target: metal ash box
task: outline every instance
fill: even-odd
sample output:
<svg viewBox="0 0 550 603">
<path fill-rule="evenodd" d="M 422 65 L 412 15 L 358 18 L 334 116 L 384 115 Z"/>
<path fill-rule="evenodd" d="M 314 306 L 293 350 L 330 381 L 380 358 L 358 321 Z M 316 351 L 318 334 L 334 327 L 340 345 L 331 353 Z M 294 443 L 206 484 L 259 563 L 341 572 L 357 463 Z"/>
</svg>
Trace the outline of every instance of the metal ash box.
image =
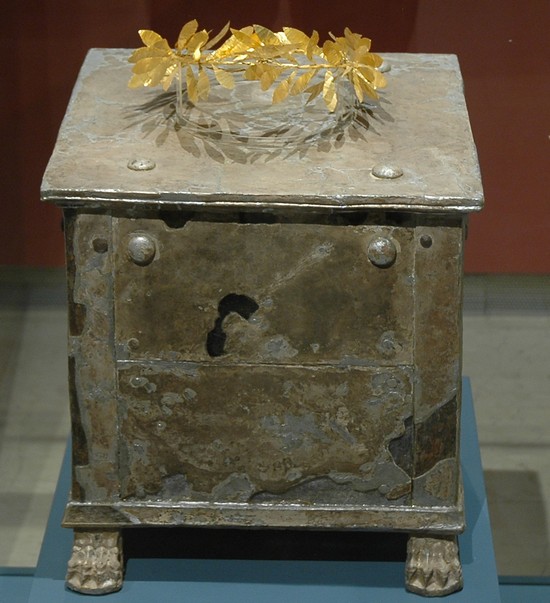
<svg viewBox="0 0 550 603">
<path fill-rule="evenodd" d="M 460 408 L 462 267 L 466 220 L 484 201 L 456 57 L 448 55 L 387 54 L 389 86 L 379 107 L 362 114 L 320 114 L 315 107 L 279 109 L 292 123 L 257 135 L 242 132 L 256 115 L 269 117 L 269 108 L 245 85 L 234 102 L 221 98 L 211 114 L 206 106 L 186 121 L 175 117 L 169 94 L 128 90 L 127 49 L 92 50 L 84 63 L 42 185 L 42 198 L 64 208 L 69 292 L 69 359 L 73 442 L 72 489 L 63 524 L 74 529 L 75 543 L 67 584 L 77 591 L 99 593 L 117 590 L 122 584 L 121 529 L 145 526 L 216 526 L 401 531 L 410 533 L 406 571 L 407 588 L 426 595 L 443 594 L 460 588 L 461 574 L 456 537 L 465 527 L 458 445 Z"/>
</svg>

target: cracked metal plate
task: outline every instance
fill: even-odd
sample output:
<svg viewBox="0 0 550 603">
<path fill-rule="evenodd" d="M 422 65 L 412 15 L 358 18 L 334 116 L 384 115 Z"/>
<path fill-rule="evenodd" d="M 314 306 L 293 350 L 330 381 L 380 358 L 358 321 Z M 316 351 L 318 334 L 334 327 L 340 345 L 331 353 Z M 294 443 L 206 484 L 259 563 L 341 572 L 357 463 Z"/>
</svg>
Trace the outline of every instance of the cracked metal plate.
<svg viewBox="0 0 550 603">
<path fill-rule="evenodd" d="M 240 372 L 231 366 L 210 366 L 203 364 L 162 365 L 126 363 L 119 367 L 120 478 L 123 498 L 216 502 L 253 502 L 319 504 L 404 504 L 411 490 L 411 446 L 398 446 L 400 439 L 407 437 L 412 413 L 412 382 L 410 369 L 394 369 L 267 366 L 243 367 Z"/>
<path fill-rule="evenodd" d="M 314 224 L 244 224 L 190 221 L 180 228 L 170 228 L 163 220 L 119 219 L 116 226 L 115 301 L 117 356 L 118 360 L 148 360 L 238 363 L 364 365 L 412 365 L 414 243 L 412 228 L 373 225 L 345 226 Z M 369 244 L 380 236 L 392 241 L 398 251 L 395 262 L 387 268 L 378 268 L 368 257 Z M 147 236 L 156 248 L 155 257 L 146 265 L 132 261 L 128 251 L 134 240 Z"/>
</svg>

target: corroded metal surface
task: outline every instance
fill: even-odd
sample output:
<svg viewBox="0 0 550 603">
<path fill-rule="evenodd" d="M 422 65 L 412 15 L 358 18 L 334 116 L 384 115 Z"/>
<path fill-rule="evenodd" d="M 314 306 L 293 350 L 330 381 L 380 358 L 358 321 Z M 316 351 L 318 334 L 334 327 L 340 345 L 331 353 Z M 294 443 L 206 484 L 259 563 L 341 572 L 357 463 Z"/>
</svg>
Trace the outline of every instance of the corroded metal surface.
<svg viewBox="0 0 550 603">
<path fill-rule="evenodd" d="M 453 537 L 465 527 L 458 447 L 460 409 L 462 260 L 466 213 L 482 207 L 481 187 L 455 57 L 440 55 L 387 55 L 392 64 L 391 85 L 379 109 L 368 113 L 362 129 L 331 129 L 311 143 L 292 148 L 274 135 L 272 153 L 258 152 L 247 140 L 196 138 L 171 116 L 170 98 L 126 91 L 126 50 L 92 51 L 84 66 L 42 186 L 43 197 L 65 207 L 69 290 L 69 349 L 74 483 L 64 522 L 77 530 L 72 587 L 81 591 L 97 583 L 102 592 L 119 587 L 120 565 L 114 563 L 116 579 L 99 567 L 105 558 L 120 559 L 119 527 L 169 525 L 405 530 L 411 533 L 407 578 L 408 588 L 426 595 L 449 592 L 460 585 L 460 565 Z M 314 106 L 304 118 L 317 119 Z"/>
<path fill-rule="evenodd" d="M 411 477 L 398 463 L 408 467 L 411 450 L 399 451 L 399 459 L 392 458 L 391 443 L 405 433 L 405 420 L 412 415 L 412 385 L 409 371 L 365 368 L 344 369 L 279 366 L 210 367 L 202 365 L 165 367 L 131 364 L 119 370 L 120 414 L 121 498 L 225 502 L 314 503 L 349 505 L 366 504 L 404 504 L 410 492 Z"/>
<path fill-rule="evenodd" d="M 43 197 L 61 204 L 123 206 L 128 199 L 141 206 L 178 203 L 198 207 L 297 207 L 341 208 L 381 207 L 399 209 L 466 212 L 481 209 L 482 196 L 475 148 L 470 131 L 457 59 L 451 55 L 384 54 L 392 68 L 380 108 L 362 119 L 366 126 L 344 130 L 297 148 L 283 136 L 288 110 L 281 104 L 274 134 L 269 137 L 269 154 L 259 152 L 241 136 L 227 141 L 217 134 L 199 138 L 176 122 L 168 100 L 153 90 L 128 90 L 128 49 L 91 50 L 80 75 L 42 186 Z M 322 99 L 317 111 L 306 111 L 300 118 L 315 120 L 321 130 L 328 118 Z M 388 165 L 392 173 L 404 175 L 391 179 L 375 177 L 370 170 Z M 244 120 L 254 112 L 254 106 L 246 103 L 233 109 Z M 202 130 L 209 127 L 214 117 L 202 120 Z M 224 124 L 232 118 L 227 113 L 219 118 Z M 375 169 L 376 174 L 390 173 Z"/>
<path fill-rule="evenodd" d="M 341 366 L 412 364 L 413 286 L 413 228 L 371 225 L 345 226 L 314 224 L 241 224 L 190 220 L 180 228 L 171 228 L 161 219 L 119 219 L 116 228 L 116 321 L 117 357 L 122 360 L 204 361 L 223 363 L 330 364 Z M 371 243 L 382 237 L 391 240 L 399 252 L 393 268 L 381 269 L 368 260 Z M 138 236 L 153 239 L 158 250 L 155 259 L 146 267 L 136 265 L 127 249 Z"/>
</svg>

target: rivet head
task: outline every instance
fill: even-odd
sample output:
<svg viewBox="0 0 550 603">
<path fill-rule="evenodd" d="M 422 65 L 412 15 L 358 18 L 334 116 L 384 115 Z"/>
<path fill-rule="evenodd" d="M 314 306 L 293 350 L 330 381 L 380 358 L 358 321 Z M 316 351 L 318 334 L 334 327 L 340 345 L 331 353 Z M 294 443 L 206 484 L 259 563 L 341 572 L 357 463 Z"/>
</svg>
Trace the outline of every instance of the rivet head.
<svg viewBox="0 0 550 603">
<path fill-rule="evenodd" d="M 429 235 L 422 235 L 420 238 L 420 243 L 423 248 L 430 248 L 432 245 L 433 241 L 431 236 Z"/>
<path fill-rule="evenodd" d="M 93 240 L 92 243 L 93 248 L 96 253 L 106 253 L 108 250 L 108 242 L 106 239 L 98 237 Z"/>
<path fill-rule="evenodd" d="M 154 240 L 150 237 L 144 234 L 135 234 L 130 237 L 128 244 L 128 253 L 131 260 L 136 264 L 140 266 L 146 266 L 152 262 L 156 254 L 156 245 Z"/>
<path fill-rule="evenodd" d="M 380 268 L 387 268 L 393 265 L 397 257 L 397 249 L 395 243 L 389 238 L 379 236 L 373 239 L 369 244 L 367 250 L 367 255 L 372 264 Z"/>
<path fill-rule="evenodd" d="M 139 340 L 136 338 L 130 338 L 127 343 L 129 349 L 134 351 L 138 349 L 139 347 Z"/>
<path fill-rule="evenodd" d="M 127 167 L 132 170 L 137 171 L 148 171 L 153 169 L 156 167 L 156 163 L 150 159 L 142 158 L 134 158 L 128 162 Z"/>
<path fill-rule="evenodd" d="M 378 178 L 385 179 L 395 179 L 401 177 L 403 174 L 403 170 L 395 165 L 385 164 L 377 164 L 372 169 L 372 175 Z"/>
</svg>

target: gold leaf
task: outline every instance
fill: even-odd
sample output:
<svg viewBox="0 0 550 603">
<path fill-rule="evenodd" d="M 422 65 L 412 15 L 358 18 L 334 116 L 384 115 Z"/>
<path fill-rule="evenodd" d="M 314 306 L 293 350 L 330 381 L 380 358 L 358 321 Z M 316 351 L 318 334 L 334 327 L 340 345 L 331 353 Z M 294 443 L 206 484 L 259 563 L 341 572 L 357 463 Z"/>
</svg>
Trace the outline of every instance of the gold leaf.
<svg viewBox="0 0 550 603">
<path fill-rule="evenodd" d="M 207 100 L 210 92 L 210 81 L 208 76 L 205 70 L 200 66 L 199 71 L 197 85 L 197 92 L 199 99 Z"/>
<path fill-rule="evenodd" d="M 332 112 L 335 110 L 337 103 L 336 87 L 334 81 L 334 76 L 330 70 L 325 73 L 325 76 L 323 86 L 323 98 L 330 112 Z"/>
<path fill-rule="evenodd" d="M 153 70 L 165 60 L 164 55 L 159 57 L 153 57 L 145 58 L 136 63 L 132 69 L 133 73 L 138 74 L 143 73 L 147 73 Z"/>
<path fill-rule="evenodd" d="M 279 76 L 281 73 L 282 69 L 274 66 L 264 65 L 262 73 L 260 79 L 261 90 L 265 91 L 271 87 L 271 86 Z"/>
<path fill-rule="evenodd" d="M 172 83 L 178 72 L 178 65 L 174 63 L 166 70 L 166 74 L 161 83 L 164 91 L 167 91 L 170 87 Z"/>
<path fill-rule="evenodd" d="M 341 62 L 342 57 L 338 43 L 328 40 L 323 44 L 323 48 L 322 48 L 324 56 L 331 65 L 336 66 Z"/>
<path fill-rule="evenodd" d="M 310 81 L 315 74 L 315 70 L 313 69 L 308 71 L 296 78 L 292 84 L 290 91 L 290 95 L 296 95 L 304 92 Z"/>
<path fill-rule="evenodd" d="M 251 35 L 247 32 L 243 30 L 239 30 L 231 29 L 231 32 L 238 42 L 239 41 L 243 48 L 243 50 L 247 50 L 255 48 L 259 46 L 259 37 Z"/>
<path fill-rule="evenodd" d="M 316 84 L 312 86 L 305 90 L 306 93 L 309 93 L 309 96 L 305 104 L 309 103 L 317 97 L 323 90 L 324 85 L 324 81 L 321 81 Z"/>
<path fill-rule="evenodd" d="M 375 88 L 384 88 L 387 84 L 387 82 L 385 76 L 377 70 L 375 70 L 374 73 L 374 81 L 373 83 Z"/>
<path fill-rule="evenodd" d="M 197 80 L 191 66 L 188 66 L 186 72 L 186 79 L 187 91 L 189 99 L 192 103 L 196 104 L 198 101 Z"/>
<path fill-rule="evenodd" d="M 206 50 L 210 49 L 214 46 L 226 35 L 229 30 L 230 24 L 229 20 L 226 24 L 218 34 L 204 45 L 204 49 Z"/>
<path fill-rule="evenodd" d="M 370 48 L 371 44 L 371 39 L 362 37 L 360 34 L 354 33 L 346 27 L 344 31 L 344 35 L 346 40 L 350 47 L 354 50 L 361 48 L 364 48 L 367 52 Z"/>
<path fill-rule="evenodd" d="M 290 88 L 290 78 L 286 78 L 280 82 L 273 92 L 272 103 L 276 104 L 281 102 L 288 96 Z"/>
<path fill-rule="evenodd" d="M 375 99 L 379 98 L 370 80 L 370 74 L 366 73 L 365 72 L 364 68 L 360 68 L 355 70 L 355 74 L 356 73 L 360 81 L 361 88 L 371 97 Z"/>
<path fill-rule="evenodd" d="M 166 56 L 167 52 L 162 49 L 154 47 L 142 47 L 135 50 L 129 58 L 129 62 L 133 63 L 137 63 L 142 60 L 148 58 L 155 57 L 159 57 Z"/>
<path fill-rule="evenodd" d="M 306 54 L 310 62 L 313 58 L 313 55 L 320 53 L 320 48 L 318 47 L 319 37 L 318 31 L 314 30 L 311 37 L 308 42 L 306 49 Z"/>
<path fill-rule="evenodd" d="M 263 26 L 254 24 L 254 31 L 257 35 L 259 39 L 263 44 L 268 45 L 280 45 L 280 41 L 274 32 L 267 28 Z"/>
<path fill-rule="evenodd" d="M 130 88 L 136 88 L 144 86 L 146 81 L 148 80 L 149 76 L 147 73 L 141 73 L 139 74 L 134 74 L 131 78 L 128 84 L 129 89 Z"/>
<path fill-rule="evenodd" d="M 198 23 L 196 19 L 193 19 L 185 24 L 182 28 L 179 35 L 177 40 L 176 47 L 178 50 L 182 50 L 186 47 L 187 43 L 191 37 L 196 31 L 198 27 Z"/>
<path fill-rule="evenodd" d="M 201 53 L 200 52 L 201 47 L 205 44 L 208 39 L 208 33 L 204 30 L 196 33 L 191 36 L 187 43 L 187 51 L 192 54 L 195 61 L 199 61 Z"/>
<path fill-rule="evenodd" d="M 152 46 L 158 42 L 159 42 L 165 39 L 155 32 L 151 30 L 139 30 L 139 34 L 144 44 L 149 47 Z"/>
<path fill-rule="evenodd" d="M 233 89 L 235 86 L 235 81 L 231 73 L 220 68 L 214 67 L 213 69 L 215 77 L 221 86 L 227 89 Z"/>
<path fill-rule="evenodd" d="M 301 48 L 305 50 L 309 44 L 310 40 L 309 36 L 303 32 L 301 30 L 289 27 L 283 27 L 283 30 L 287 38 L 291 44 L 296 44 Z"/>
<path fill-rule="evenodd" d="M 244 73 L 244 78 L 247 80 L 256 80 L 260 79 L 261 75 L 261 67 L 257 64 L 253 64 L 248 66 Z"/>
</svg>

